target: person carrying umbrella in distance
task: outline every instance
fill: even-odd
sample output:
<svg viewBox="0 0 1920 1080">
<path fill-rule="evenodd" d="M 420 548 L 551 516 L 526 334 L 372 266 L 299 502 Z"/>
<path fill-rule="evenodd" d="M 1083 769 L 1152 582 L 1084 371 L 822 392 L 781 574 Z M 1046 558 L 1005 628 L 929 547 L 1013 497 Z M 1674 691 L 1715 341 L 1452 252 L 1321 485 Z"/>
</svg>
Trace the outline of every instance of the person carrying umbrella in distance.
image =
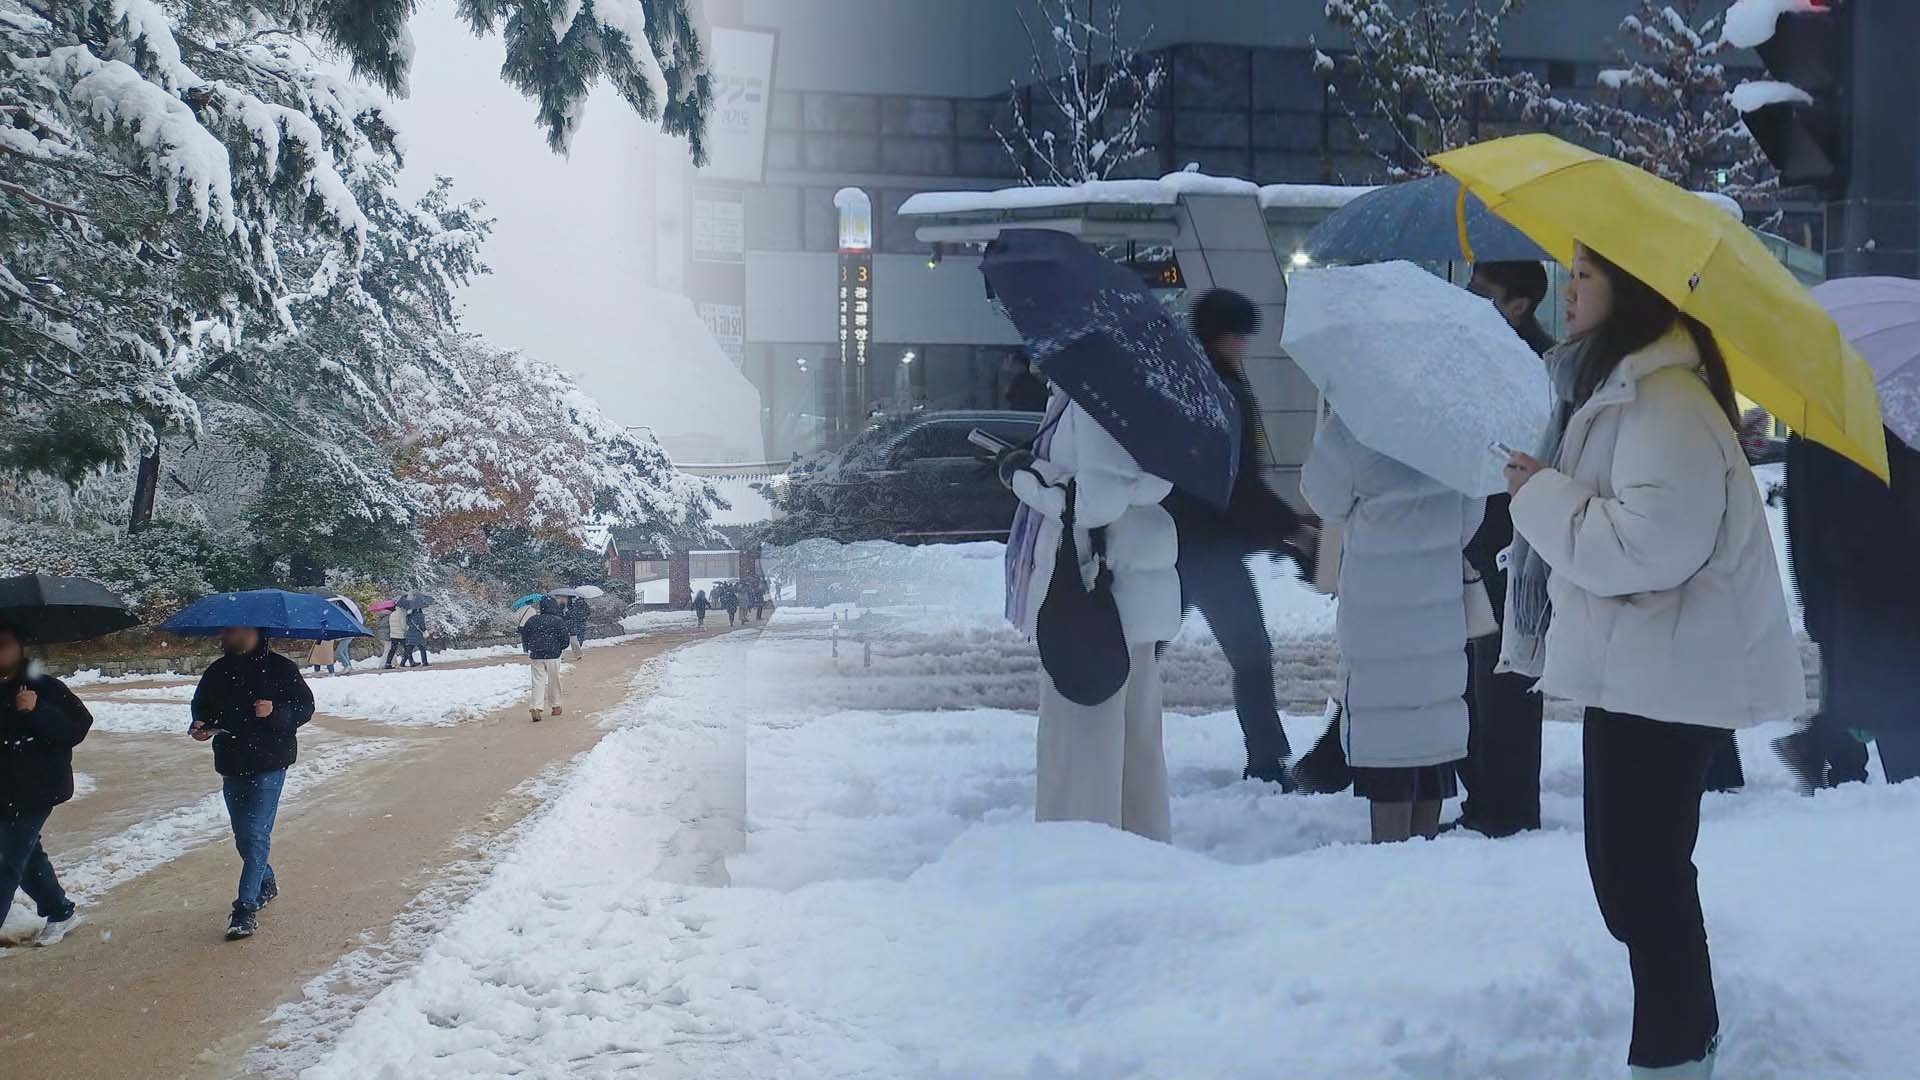
<svg viewBox="0 0 1920 1080">
<path fill-rule="evenodd" d="M 1163 842 L 1172 834 L 1162 731 L 1162 696 L 1158 646 L 1178 632 L 1181 616 L 1176 524 L 1162 503 L 1178 484 L 1218 508 L 1226 507 L 1236 479 L 1241 425 L 1237 402 L 1194 338 L 1132 274 L 1065 233 L 1009 229 L 990 245 L 981 266 L 992 299 L 1002 304 L 1053 387 L 1038 437 L 1030 447 L 1003 447 L 996 456 L 998 472 L 1020 501 L 1007 550 L 1007 616 L 1037 641 L 1044 671 L 1036 743 L 1036 818 L 1041 821 L 1074 820 L 1102 823 Z"/>
<path fill-rule="evenodd" d="M 1243 777 L 1291 786 L 1286 765 L 1292 755 L 1276 704 L 1271 642 L 1246 558 L 1257 553 L 1282 553 L 1311 573 L 1301 551 L 1315 543 L 1316 531 L 1268 487 L 1259 470 L 1263 436 L 1257 407 L 1243 367 L 1248 340 L 1260 330 L 1260 313 L 1250 299 L 1229 289 L 1213 289 L 1202 295 L 1191 309 L 1190 324 L 1214 369 L 1238 400 L 1241 423 L 1239 473 L 1225 512 L 1184 491 L 1174 490 L 1165 503 L 1176 524 L 1183 613 L 1196 608 L 1204 615 L 1232 669 L 1235 707 L 1247 754 Z"/>
<path fill-rule="evenodd" d="M 177 633 L 217 635 L 224 654 L 204 671 L 191 701 L 189 734 L 197 741 L 211 741 L 242 869 L 226 933 L 228 941 L 250 937 L 257 931 L 259 910 L 279 895 L 279 881 L 270 862 L 272 834 L 287 773 L 298 757 L 297 731 L 314 717 L 315 702 L 296 661 L 270 649 L 270 637 L 323 640 L 365 635 L 365 628 L 340 608 L 318 597 L 272 590 L 205 596 L 162 623 L 161 629 Z"/>
<path fill-rule="evenodd" d="M 567 647 L 569 636 L 568 628 L 561 614 L 560 600 L 548 595 L 539 601 L 537 614 L 523 625 L 520 630 L 524 649 L 528 656 L 530 683 L 530 713 L 532 722 L 540 722 L 548 709 L 556 717 L 563 714 L 560 659 Z"/>
<path fill-rule="evenodd" d="M 430 666 L 426 641 L 427 622 L 425 610 L 430 601 L 416 593 L 401 605 L 405 610 L 405 653 L 411 658 L 417 650 L 417 666 Z"/>
<path fill-rule="evenodd" d="M 1533 452 L 1512 452 L 1506 470 L 1514 531 L 1502 668 L 1539 676 L 1541 693 L 1584 706 L 1584 836 L 1591 883 L 1604 922 L 1628 951 L 1635 999 L 1628 1062 L 1637 1079 L 1706 1080 L 1718 1057 L 1720 1025 L 1694 857 L 1708 768 L 1732 729 L 1799 716 L 1805 708 L 1804 676 L 1759 491 L 1737 436 L 1736 379 L 1745 377 L 1757 402 L 1884 477 L 1888 458 L 1869 371 L 1805 291 L 1739 223 L 1650 174 L 1544 135 L 1499 140 L 1440 155 L 1435 161 L 1572 268 L 1564 303 L 1569 341 L 1554 359 L 1555 417 Z"/>
<path fill-rule="evenodd" d="M 398 665 L 403 668 L 413 666 L 411 648 L 407 642 L 409 630 L 408 610 L 391 601 L 385 615 L 389 644 L 383 667 L 390 669 L 396 666 L 396 657 L 400 658 Z"/>
<path fill-rule="evenodd" d="M 17 890 L 26 892 L 44 923 L 34 942 L 46 946 L 61 940 L 80 920 L 75 903 L 66 895 L 40 838 L 53 809 L 74 797 L 72 750 L 85 739 L 93 724 L 89 711 L 61 680 L 42 673 L 28 655 L 29 642 L 51 643 L 95 638 L 136 623 L 117 597 L 93 581 L 34 574 L 0 580 L 0 925 L 6 921 Z"/>
<path fill-rule="evenodd" d="M 705 618 L 710 604 L 705 590 L 700 590 L 695 595 L 690 605 L 696 616 L 697 626 L 703 627 Z"/>
</svg>

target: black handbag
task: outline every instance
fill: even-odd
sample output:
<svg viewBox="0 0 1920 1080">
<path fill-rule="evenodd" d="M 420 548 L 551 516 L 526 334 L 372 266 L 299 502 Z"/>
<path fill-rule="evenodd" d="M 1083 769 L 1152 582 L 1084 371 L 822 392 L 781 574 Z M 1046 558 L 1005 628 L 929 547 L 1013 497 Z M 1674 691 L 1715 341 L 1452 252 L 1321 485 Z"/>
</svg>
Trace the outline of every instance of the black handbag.
<svg viewBox="0 0 1920 1080">
<path fill-rule="evenodd" d="M 1098 569 L 1091 590 L 1083 583 L 1075 538 L 1074 511 L 1078 485 L 1070 479 L 1067 486 L 1061 536 L 1049 586 L 1037 616 L 1036 633 L 1041 663 L 1060 695 L 1082 706 L 1098 705 L 1112 698 L 1127 683 L 1130 667 L 1129 652 L 1112 586 L 1113 575 L 1106 562 L 1104 527 L 1092 530 L 1089 538 Z"/>
</svg>

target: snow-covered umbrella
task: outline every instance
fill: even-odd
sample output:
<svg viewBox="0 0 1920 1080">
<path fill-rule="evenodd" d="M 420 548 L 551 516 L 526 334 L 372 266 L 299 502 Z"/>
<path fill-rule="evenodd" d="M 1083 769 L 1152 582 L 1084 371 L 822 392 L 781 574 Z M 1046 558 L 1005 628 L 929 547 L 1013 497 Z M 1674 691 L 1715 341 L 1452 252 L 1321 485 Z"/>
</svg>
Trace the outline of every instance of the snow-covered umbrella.
<svg viewBox="0 0 1920 1080">
<path fill-rule="evenodd" d="M 1550 389 L 1544 365 L 1489 303 L 1409 263 L 1402 261 L 1360 266 L 1297 271 L 1291 274 L 1282 344 L 1360 441 L 1472 497 L 1505 491 L 1505 455 L 1494 450 L 1497 443 L 1529 452 L 1537 446 L 1550 414 Z"/>
<path fill-rule="evenodd" d="M 589 600 L 605 596 L 605 591 L 593 585 L 584 585 L 553 590 L 549 595 L 561 597 L 576 597 Z"/>
</svg>

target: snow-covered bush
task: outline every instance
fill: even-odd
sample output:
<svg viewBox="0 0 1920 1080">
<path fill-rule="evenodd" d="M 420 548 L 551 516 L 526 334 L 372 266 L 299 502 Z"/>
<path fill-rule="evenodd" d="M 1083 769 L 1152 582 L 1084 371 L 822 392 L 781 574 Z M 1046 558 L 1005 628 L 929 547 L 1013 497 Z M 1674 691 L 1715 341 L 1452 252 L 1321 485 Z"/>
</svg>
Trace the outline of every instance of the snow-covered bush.
<svg viewBox="0 0 1920 1080">
<path fill-rule="evenodd" d="M 153 623 L 210 591 L 249 586 L 250 570 L 244 549 L 225 549 L 206 533 L 182 524 L 161 523 L 137 534 L 22 522 L 0 518 L 0 576 L 38 572 L 92 578 L 118 593 L 143 620 Z"/>
</svg>

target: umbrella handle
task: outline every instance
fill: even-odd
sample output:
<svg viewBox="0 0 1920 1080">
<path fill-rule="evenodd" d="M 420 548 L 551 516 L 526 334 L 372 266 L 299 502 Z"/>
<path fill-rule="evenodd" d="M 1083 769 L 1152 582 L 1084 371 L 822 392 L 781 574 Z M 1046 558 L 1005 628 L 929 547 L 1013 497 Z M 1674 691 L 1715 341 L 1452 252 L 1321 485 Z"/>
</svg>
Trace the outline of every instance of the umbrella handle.
<svg viewBox="0 0 1920 1080">
<path fill-rule="evenodd" d="M 1468 190 L 1466 184 L 1461 182 L 1456 198 L 1455 212 L 1458 240 L 1463 260 L 1470 263 L 1476 261 L 1469 238 L 1467 223 L 1467 206 Z"/>
</svg>

